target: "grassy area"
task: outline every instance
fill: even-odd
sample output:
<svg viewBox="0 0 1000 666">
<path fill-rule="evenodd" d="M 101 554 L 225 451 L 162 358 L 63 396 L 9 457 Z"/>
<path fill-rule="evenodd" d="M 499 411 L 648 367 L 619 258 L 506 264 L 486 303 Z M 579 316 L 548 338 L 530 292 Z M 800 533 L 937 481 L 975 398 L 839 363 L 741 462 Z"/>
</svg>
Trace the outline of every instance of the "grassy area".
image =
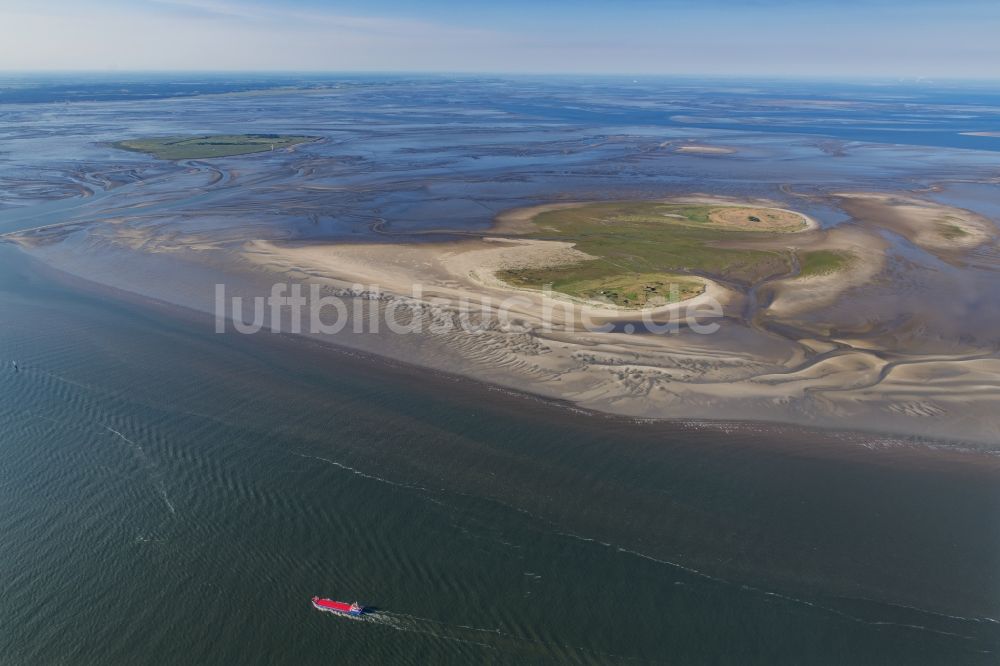
<svg viewBox="0 0 1000 666">
<path fill-rule="evenodd" d="M 832 273 L 843 269 L 852 262 L 853 256 L 850 252 L 824 250 L 818 250 L 800 254 L 800 277 L 806 277 L 824 275 Z"/>
<path fill-rule="evenodd" d="M 684 205 L 647 202 L 612 202 L 544 212 L 533 220 L 538 229 L 531 237 L 573 242 L 578 249 L 597 258 L 571 265 L 548 268 L 510 270 L 499 274 L 500 278 L 517 285 L 538 288 L 550 283 L 553 289 L 576 297 L 609 301 L 621 306 L 642 307 L 648 303 L 694 296 L 703 291 L 703 284 L 689 276 L 699 275 L 750 284 L 766 277 L 791 271 L 790 257 L 781 238 L 782 232 L 803 228 L 805 221 L 791 214 L 778 215 L 770 209 L 701 205 Z M 734 247 L 736 243 L 751 243 L 759 247 Z M 774 250 L 766 246 L 767 239 L 773 240 Z"/>
<path fill-rule="evenodd" d="M 659 273 L 645 274 L 628 273 L 616 276 L 601 276 L 592 280 L 575 273 L 571 278 L 564 275 L 553 275 L 551 280 L 546 271 L 528 270 L 506 271 L 502 278 L 515 286 L 534 287 L 552 283 L 552 289 L 573 296 L 589 300 L 609 302 L 624 307 L 641 307 L 661 305 L 681 301 L 704 292 L 704 283 L 686 277 Z"/>
<path fill-rule="evenodd" d="M 120 149 L 147 153 L 161 159 L 177 160 L 182 159 L 199 159 L 232 156 L 276 150 L 314 140 L 318 137 L 268 134 L 248 134 L 244 135 L 213 135 L 191 136 L 151 137 L 132 139 L 117 142 L 112 145 Z"/>
<path fill-rule="evenodd" d="M 969 235 L 967 231 L 959 225 L 954 223 L 946 218 L 946 219 L 938 221 L 936 227 L 939 234 L 944 238 L 948 240 L 957 240 Z"/>
</svg>

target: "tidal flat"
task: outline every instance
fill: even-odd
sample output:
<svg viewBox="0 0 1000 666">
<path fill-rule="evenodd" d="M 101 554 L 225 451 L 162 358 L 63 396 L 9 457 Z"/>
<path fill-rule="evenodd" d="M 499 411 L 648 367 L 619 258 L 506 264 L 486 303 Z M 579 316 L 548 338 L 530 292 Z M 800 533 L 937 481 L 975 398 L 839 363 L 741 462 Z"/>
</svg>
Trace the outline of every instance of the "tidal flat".
<svg viewBox="0 0 1000 666">
<path fill-rule="evenodd" d="M 392 334 L 338 335 L 332 342 L 617 414 L 639 417 L 782 421 L 836 427 L 844 421 L 883 432 L 967 438 L 987 443 L 997 439 L 995 332 L 1000 316 L 995 300 L 996 228 L 988 206 L 1000 155 L 992 138 L 967 135 L 969 125 L 988 127 L 992 117 L 972 111 L 984 93 L 969 91 L 970 120 L 935 119 L 940 133 L 893 132 L 878 138 L 793 103 L 775 113 L 774 126 L 717 127 L 694 114 L 712 94 L 664 82 L 604 82 L 597 98 L 572 82 L 394 80 L 387 78 L 228 95 L 133 101 L 62 107 L 66 118 L 33 117 L 30 105 L 8 105 L 10 159 L 1 166 L 0 227 L 8 240 L 79 276 L 211 312 L 216 282 L 252 299 L 276 279 L 318 283 L 334 294 L 360 283 L 383 294 L 363 307 L 404 309 L 414 283 L 442 299 L 519 295 L 535 303 L 516 312 L 527 326 L 540 306 L 575 300 L 612 330 L 597 337 L 576 331 L 570 313 L 552 331 L 506 332 L 494 327 L 477 336 L 424 335 L 419 342 Z M 698 217 L 707 201 L 728 210 L 783 210 L 811 221 L 811 228 L 796 233 L 764 233 L 665 223 L 655 236 L 624 238 L 642 225 L 621 209 L 590 231 L 552 233 L 552 220 L 624 204 L 643 214 L 666 204 Z M 123 136 L 231 136 L 250 130 L 259 136 L 322 137 L 287 149 L 171 162 L 112 149 Z M 648 300 L 664 315 L 678 310 L 669 300 L 722 305 L 716 334 L 624 335 Z M 858 96 L 858 115 L 877 112 L 903 129 L 915 121 L 887 90 L 840 90 Z M 736 121 L 755 102 L 735 91 L 727 100 Z M 407 107 L 398 96 L 415 85 L 427 105 Z M 648 110 L 668 101 L 693 113 L 657 116 Z M 552 283 L 556 299 L 538 300 L 542 283 Z M 932 122 L 935 96 L 927 92 L 925 122 Z M 572 99 L 590 111 L 551 106 Z M 778 131 L 794 118 L 800 134 Z M 441 101 L 453 94 L 464 100 L 460 108 Z M 523 213 L 540 212 L 537 225 Z"/>
</svg>

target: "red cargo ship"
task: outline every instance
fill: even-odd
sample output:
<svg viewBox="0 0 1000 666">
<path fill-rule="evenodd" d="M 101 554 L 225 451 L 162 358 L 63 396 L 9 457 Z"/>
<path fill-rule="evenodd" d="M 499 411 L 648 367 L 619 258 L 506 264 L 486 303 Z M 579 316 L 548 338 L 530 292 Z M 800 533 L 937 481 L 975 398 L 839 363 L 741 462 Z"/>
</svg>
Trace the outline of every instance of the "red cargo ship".
<svg viewBox="0 0 1000 666">
<path fill-rule="evenodd" d="M 312 604 L 317 610 L 352 616 L 361 616 L 364 612 L 364 607 L 355 602 L 350 604 L 333 600 L 313 597 Z"/>
</svg>

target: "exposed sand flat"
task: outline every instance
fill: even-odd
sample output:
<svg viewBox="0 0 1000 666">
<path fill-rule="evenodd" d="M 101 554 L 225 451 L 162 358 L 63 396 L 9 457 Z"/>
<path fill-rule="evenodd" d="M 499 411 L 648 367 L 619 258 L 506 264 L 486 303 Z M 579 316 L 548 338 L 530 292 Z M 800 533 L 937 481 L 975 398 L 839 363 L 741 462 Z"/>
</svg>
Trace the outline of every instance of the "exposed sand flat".
<svg viewBox="0 0 1000 666">
<path fill-rule="evenodd" d="M 786 396 L 796 392 L 800 398 L 805 392 L 829 390 L 840 391 L 861 387 L 866 387 L 878 382 L 879 374 L 887 363 L 870 354 L 861 352 L 852 352 L 830 357 L 791 372 L 753 377 L 751 382 L 765 388 L 759 390 L 778 396 Z"/>
<path fill-rule="evenodd" d="M 869 284 L 885 267 L 885 252 L 889 245 L 885 239 L 869 230 L 852 227 L 838 227 L 813 236 L 812 242 L 798 245 L 803 250 L 830 250 L 848 253 L 853 257 L 846 269 L 825 274 L 785 279 L 774 283 L 775 296 L 768 309 L 769 314 L 781 317 L 789 317 L 802 312 L 809 311 L 832 304 L 848 290 Z"/>
<path fill-rule="evenodd" d="M 906 196 L 876 193 L 837 193 L 836 196 L 844 210 L 867 223 L 883 226 L 905 237 L 916 245 L 937 254 L 959 253 L 982 245 L 996 238 L 997 227 L 987 219 L 972 212 Z"/>
<path fill-rule="evenodd" d="M 318 280 L 343 288 L 354 284 L 377 285 L 384 294 L 382 304 L 411 294 L 413 284 L 422 284 L 422 300 L 436 303 L 435 317 L 448 317 L 459 302 L 505 304 L 515 327 L 496 324 L 474 334 L 454 329 L 420 334 L 420 341 L 401 342 L 393 353 L 400 358 L 569 401 L 591 408 L 639 417 L 773 419 L 833 425 L 848 419 L 857 426 L 919 433 L 969 432 L 979 437 L 998 428 L 994 414 L 1000 407 L 1000 361 L 985 351 L 986 358 L 969 359 L 968 354 L 912 356 L 899 364 L 888 359 L 872 338 L 787 339 L 764 331 L 728 324 L 718 335 L 633 335 L 585 330 L 579 326 L 583 312 L 594 321 L 635 321 L 636 311 L 511 286 L 496 278 L 496 272 L 513 267 L 573 263 L 588 257 L 567 243 L 515 237 L 539 211 L 584 204 L 564 203 L 504 213 L 497 230 L 512 236 L 417 244 L 310 244 L 248 243 L 243 254 L 257 266 L 278 274 Z M 786 279 L 771 284 L 776 296 L 764 312 L 768 318 L 789 322 L 833 304 L 852 288 L 864 288 L 883 271 L 886 240 L 861 224 L 820 231 L 813 220 L 803 232 L 794 233 L 796 248 L 849 251 L 855 257 L 848 270 L 807 278 Z M 850 195 L 859 205 L 907 219 L 899 225 L 916 233 L 942 216 L 959 218 L 970 235 L 986 233 L 981 221 L 935 204 L 922 211 L 919 200 L 877 195 Z M 741 312 L 745 296 L 707 280 L 707 291 L 700 299 L 718 298 L 730 314 Z M 656 321 L 699 301 L 695 299 L 652 310 Z M 714 197 L 688 197 L 688 202 L 737 203 Z M 554 327 L 545 328 L 543 314 L 548 308 Z M 424 307 L 409 300 L 405 307 Z"/>
<path fill-rule="evenodd" d="M 564 242 L 486 237 L 482 239 L 429 244 L 334 244 L 282 245 L 260 241 L 248 243 L 244 255 L 258 264 L 280 272 L 298 270 L 315 277 L 322 277 L 344 288 L 354 285 L 377 286 L 381 291 L 402 296 L 412 295 L 414 285 L 419 285 L 423 297 L 444 300 L 457 307 L 461 302 L 476 303 L 491 302 L 536 323 L 541 323 L 545 312 L 551 312 L 554 323 L 572 325 L 584 316 L 602 321 L 633 320 L 641 313 L 611 304 L 572 298 L 563 294 L 514 287 L 498 279 L 496 272 L 516 267 L 549 266 L 574 263 L 592 258 Z M 652 318 L 661 318 L 682 309 L 695 308 L 713 299 L 726 303 L 733 295 L 727 288 L 705 279 L 706 289 L 702 295 L 677 303 L 642 310 Z"/>
<path fill-rule="evenodd" d="M 843 392 L 831 398 L 841 403 L 849 401 L 855 405 L 873 407 L 895 416 L 905 416 L 913 422 L 933 423 L 964 419 L 967 430 L 978 431 L 980 438 L 995 440 L 1000 436 L 1000 421 L 996 417 L 996 411 L 1000 406 L 1000 358 L 981 358 L 977 359 L 944 359 L 895 365 L 876 385 L 850 392 Z"/>
<path fill-rule="evenodd" d="M 729 147 L 691 144 L 678 146 L 674 152 L 685 154 L 720 155 L 735 154 L 737 150 Z"/>
</svg>

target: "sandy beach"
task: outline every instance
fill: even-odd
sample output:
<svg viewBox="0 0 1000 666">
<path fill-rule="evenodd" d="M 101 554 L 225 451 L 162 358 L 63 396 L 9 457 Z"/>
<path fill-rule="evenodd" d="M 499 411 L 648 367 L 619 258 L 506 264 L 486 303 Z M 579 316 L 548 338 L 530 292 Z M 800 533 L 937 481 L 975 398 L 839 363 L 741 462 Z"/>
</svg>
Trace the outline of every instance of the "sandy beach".
<svg viewBox="0 0 1000 666">
<path fill-rule="evenodd" d="M 694 155 L 731 155 L 740 152 L 735 148 L 728 146 L 711 145 L 698 143 L 680 143 L 673 141 L 667 141 L 661 144 L 661 148 L 666 148 L 676 153 Z"/>
<path fill-rule="evenodd" d="M 682 145 L 676 149 L 676 152 L 684 154 L 717 155 L 725 155 L 734 154 L 738 151 L 732 148 L 719 146 L 695 145 Z"/>
</svg>

